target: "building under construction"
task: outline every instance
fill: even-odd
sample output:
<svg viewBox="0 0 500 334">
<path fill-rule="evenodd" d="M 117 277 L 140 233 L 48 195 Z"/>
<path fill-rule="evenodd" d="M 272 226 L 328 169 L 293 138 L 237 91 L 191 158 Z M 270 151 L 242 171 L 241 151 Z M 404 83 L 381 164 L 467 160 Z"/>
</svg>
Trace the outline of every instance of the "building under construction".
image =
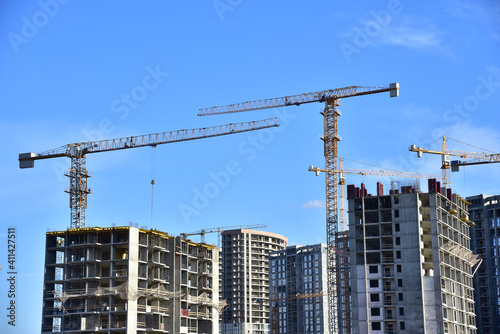
<svg viewBox="0 0 500 334">
<path fill-rule="evenodd" d="M 500 195 L 490 196 L 483 194 L 466 198 L 471 204 L 469 207 L 470 218 L 476 224 L 471 227 L 471 245 L 474 250 L 483 259 L 474 278 L 477 323 L 478 333 L 489 334 L 500 333 L 500 292 L 499 288 L 500 264 L 500 254 L 499 250 L 500 242 Z"/>
<path fill-rule="evenodd" d="M 430 333 L 469 334 L 476 333 L 475 307 L 473 293 L 473 275 L 478 259 L 470 250 L 468 202 L 444 188 L 435 180 L 429 180 L 429 193 L 422 193 L 410 185 L 384 195 L 382 189 L 378 189 L 377 197 L 369 195 L 363 187 L 359 188 L 352 186 L 348 188 L 349 220 L 349 238 L 352 286 L 352 312 L 353 322 L 352 333 Z"/>
<path fill-rule="evenodd" d="M 128 227 L 96 228 L 71 229 L 47 233 L 43 304 L 42 333 L 80 333 L 84 332 L 129 334 L 134 333 L 196 333 L 217 334 L 219 330 L 219 311 L 225 304 L 219 301 L 219 252 L 215 246 L 195 243 L 180 237 L 173 237 L 164 232 Z"/>
<path fill-rule="evenodd" d="M 268 334 L 270 330 L 269 325 L 269 303 L 259 303 L 258 300 L 269 300 L 269 256 L 270 252 L 281 250 L 286 247 L 288 239 L 278 234 L 261 231 L 245 229 L 235 229 L 222 232 L 222 257 L 221 268 L 222 272 L 221 299 L 226 300 L 228 305 L 222 315 L 221 334 Z"/>
</svg>

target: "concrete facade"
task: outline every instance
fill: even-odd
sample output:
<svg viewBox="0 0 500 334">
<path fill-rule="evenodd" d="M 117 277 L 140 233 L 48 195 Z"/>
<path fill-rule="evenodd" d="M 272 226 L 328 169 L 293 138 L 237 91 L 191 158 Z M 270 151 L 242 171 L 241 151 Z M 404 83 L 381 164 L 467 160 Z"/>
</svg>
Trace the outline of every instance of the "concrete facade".
<svg viewBox="0 0 500 334">
<path fill-rule="evenodd" d="M 229 307 L 222 313 L 221 334 L 269 334 L 269 305 L 265 303 L 258 303 L 257 299 L 269 299 L 269 252 L 285 249 L 288 239 L 275 233 L 243 229 L 222 231 L 221 278 L 221 299 L 226 300 Z"/>
<path fill-rule="evenodd" d="M 110 228 L 85 228 L 47 233 L 42 322 L 42 333 L 56 332 L 63 333 L 80 333 L 84 332 L 129 334 L 134 333 L 198 333 L 215 334 L 219 332 L 218 321 L 218 251 L 215 246 L 194 243 L 179 237 L 175 238 L 163 232 L 132 227 L 114 227 Z"/>
<path fill-rule="evenodd" d="M 385 196 L 349 198 L 349 233 L 351 261 L 353 333 L 385 333 L 476 334 L 473 292 L 472 273 L 476 258 L 470 250 L 469 223 L 467 211 L 467 202 L 451 192 L 446 196 L 438 192 L 421 193 L 410 187 L 405 187 L 403 194 L 396 190 Z"/>
<path fill-rule="evenodd" d="M 471 227 L 471 246 L 476 253 L 482 257 L 482 261 L 474 278 L 474 285 L 475 289 L 474 294 L 476 305 L 477 323 L 478 333 L 489 334 L 500 333 L 500 287 L 499 283 L 500 263 L 500 196 L 489 196 L 483 194 L 466 198 L 471 204 L 469 208 L 470 219 L 476 224 Z"/>
<path fill-rule="evenodd" d="M 326 258 L 327 254 L 326 243 L 306 246 L 290 246 L 283 250 L 271 253 L 269 262 L 270 282 L 270 299 L 275 301 L 270 302 L 271 312 L 270 322 L 271 326 L 271 334 L 286 333 L 292 334 L 305 333 L 325 334 L 329 333 L 328 324 L 328 299 L 326 295 L 327 285 Z M 303 298 L 300 296 L 312 296 Z"/>
</svg>

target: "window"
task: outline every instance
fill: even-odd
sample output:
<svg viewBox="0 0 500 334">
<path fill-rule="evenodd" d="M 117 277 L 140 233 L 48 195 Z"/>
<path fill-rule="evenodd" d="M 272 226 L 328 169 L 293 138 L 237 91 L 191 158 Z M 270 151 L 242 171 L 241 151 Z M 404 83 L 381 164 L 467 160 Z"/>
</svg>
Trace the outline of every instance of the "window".
<svg viewBox="0 0 500 334">
<path fill-rule="evenodd" d="M 400 307 L 399 310 L 399 314 L 400 316 L 404 316 L 404 307 Z"/>
<path fill-rule="evenodd" d="M 400 273 L 402 272 L 402 265 L 398 264 L 397 267 L 397 272 Z"/>
<path fill-rule="evenodd" d="M 379 322 L 372 322 L 372 330 L 381 330 L 381 323 Z"/>
<path fill-rule="evenodd" d="M 398 293 L 398 299 L 399 301 L 403 301 L 403 293 Z"/>
<path fill-rule="evenodd" d="M 401 224 L 397 223 L 395 225 L 395 231 L 398 232 L 400 231 L 400 225 Z"/>
<path fill-rule="evenodd" d="M 401 321 L 403 322 L 400 322 L 400 328 L 401 330 L 405 330 L 405 322 Z"/>
<path fill-rule="evenodd" d="M 370 301 L 373 302 L 379 302 L 380 300 L 379 294 L 370 294 Z"/>
<path fill-rule="evenodd" d="M 394 213 L 395 218 L 398 218 L 399 216 L 399 210 L 395 210 Z"/>
<path fill-rule="evenodd" d="M 371 316 L 380 316 L 380 308 L 371 308 Z"/>
<path fill-rule="evenodd" d="M 369 266 L 369 272 L 370 274 L 374 274 L 378 273 L 378 267 L 376 266 Z"/>
<path fill-rule="evenodd" d="M 378 280 L 370 280 L 370 287 L 372 288 L 376 288 L 380 285 L 379 284 Z"/>
<path fill-rule="evenodd" d="M 398 196 L 394 196 L 394 204 L 398 204 L 399 202 L 399 197 Z"/>
<path fill-rule="evenodd" d="M 398 287 L 403 287 L 403 280 L 402 279 L 398 279 Z"/>
<path fill-rule="evenodd" d="M 397 259 L 401 259 L 401 251 L 397 250 L 399 251 L 396 251 L 396 257 Z"/>
<path fill-rule="evenodd" d="M 395 240 L 396 245 L 400 245 L 400 237 L 396 237 L 396 242 Z"/>
</svg>

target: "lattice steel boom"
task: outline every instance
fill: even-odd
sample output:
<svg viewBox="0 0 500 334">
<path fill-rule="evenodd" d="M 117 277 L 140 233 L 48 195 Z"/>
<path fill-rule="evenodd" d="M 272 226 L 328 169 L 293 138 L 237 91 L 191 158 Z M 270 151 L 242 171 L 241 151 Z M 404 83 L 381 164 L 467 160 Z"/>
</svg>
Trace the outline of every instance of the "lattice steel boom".
<svg viewBox="0 0 500 334">
<path fill-rule="evenodd" d="M 337 117 L 341 115 L 337 108 L 340 104 L 340 99 L 350 97 L 389 92 L 391 97 L 397 97 L 399 93 L 399 83 L 393 83 L 386 87 L 371 87 L 353 86 L 275 98 L 245 102 L 236 104 L 200 109 L 199 116 L 233 113 L 238 112 L 296 105 L 315 102 L 325 102 L 325 108 L 322 114 L 324 118 L 324 144 L 325 166 L 326 170 L 337 170 L 338 151 L 337 146 L 339 141 Z M 338 322 L 342 317 L 342 305 L 338 297 L 340 292 L 336 280 L 338 276 L 338 270 L 337 255 L 335 251 L 339 246 L 338 235 L 338 184 L 335 173 L 326 173 L 326 224 L 328 251 L 327 251 L 329 319 L 329 333 L 343 333 L 343 328 L 350 326 L 344 323 L 339 327 Z"/>
<path fill-rule="evenodd" d="M 232 113 L 245 111 L 265 109 L 288 106 L 316 102 L 324 102 L 328 100 L 379 93 L 389 91 L 392 97 L 398 96 L 399 85 L 398 83 L 394 83 L 387 87 L 372 87 L 352 86 L 341 88 L 314 92 L 282 97 L 245 102 L 223 106 L 218 106 L 199 109 L 198 115 L 201 116 Z"/>
<path fill-rule="evenodd" d="M 34 161 L 37 160 L 61 157 L 67 157 L 71 158 L 71 167 L 67 175 L 70 179 L 70 189 L 67 191 L 70 195 L 71 221 L 71 228 L 78 228 L 85 227 L 85 216 L 87 205 L 87 195 L 91 192 L 87 187 L 87 179 L 90 177 L 86 168 L 86 154 L 95 153 L 150 146 L 153 147 L 164 144 L 233 134 L 278 126 L 276 117 L 264 120 L 240 123 L 235 123 L 205 128 L 189 129 L 135 136 L 106 140 L 68 144 L 55 149 L 36 154 L 34 153 L 27 153 L 19 154 L 19 158 L 20 168 L 30 168 L 34 167 Z"/>
</svg>

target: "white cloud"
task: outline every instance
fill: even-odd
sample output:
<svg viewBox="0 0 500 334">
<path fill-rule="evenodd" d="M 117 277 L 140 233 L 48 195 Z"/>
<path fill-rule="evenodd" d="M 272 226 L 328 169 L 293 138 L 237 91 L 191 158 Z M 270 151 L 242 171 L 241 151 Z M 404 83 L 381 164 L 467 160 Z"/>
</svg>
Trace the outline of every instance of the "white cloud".
<svg viewBox="0 0 500 334">
<path fill-rule="evenodd" d="M 396 21 L 396 19 L 392 22 L 384 29 L 383 28 L 374 42 L 381 44 L 405 47 L 420 51 L 429 52 L 436 52 L 448 55 L 454 55 L 445 45 L 442 38 L 443 34 L 439 29 L 429 22 L 422 22 L 422 20 L 417 20 L 409 16 L 405 16 Z"/>
<path fill-rule="evenodd" d="M 311 201 L 307 201 L 306 203 L 302 204 L 301 209 L 307 209 L 324 208 L 325 206 L 325 205 L 324 201 L 317 200 L 313 200 Z"/>
<path fill-rule="evenodd" d="M 439 46 L 441 41 L 436 32 L 432 31 L 422 31 L 412 27 L 404 26 L 400 26 L 385 30 L 380 37 L 380 42 L 384 44 L 395 45 L 403 46 L 416 49 L 427 48 L 434 48 Z"/>
</svg>

